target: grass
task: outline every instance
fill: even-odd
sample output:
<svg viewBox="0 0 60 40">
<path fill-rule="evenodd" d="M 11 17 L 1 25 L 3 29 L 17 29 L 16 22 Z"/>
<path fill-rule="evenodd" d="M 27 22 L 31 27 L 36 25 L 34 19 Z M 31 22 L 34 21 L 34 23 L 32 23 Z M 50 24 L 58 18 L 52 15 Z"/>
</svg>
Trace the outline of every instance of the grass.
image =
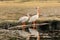
<svg viewBox="0 0 60 40">
<path fill-rule="evenodd" d="M 36 2 L 36 1 L 24 2 L 24 3 L 14 3 L 14 2 L 0 2 L 0 19 L 2 21 L 2 20 L 18 20 L 20 16 L 21 17 L 22 15 L 26 15 L 26 13 L 30 13 L 30 12 L 28 12 L 30 10 L 31 12 L 35 10 L 33 10 L 31 11 L 31 9 L 36 7 L 39 6 L 43 8 L 45 8 L 45 7 L 48 8 L 48 7 L 53 7 L 54 8 L 54 7 L 57 7 L 60 6 L 60 3 L 56 3 L 56 2 L 50 2 L 48 3 L 48 2 L 47 3 L 44 2 L 44 3 L 41 3 L 39 1 Z"/>
</svg>

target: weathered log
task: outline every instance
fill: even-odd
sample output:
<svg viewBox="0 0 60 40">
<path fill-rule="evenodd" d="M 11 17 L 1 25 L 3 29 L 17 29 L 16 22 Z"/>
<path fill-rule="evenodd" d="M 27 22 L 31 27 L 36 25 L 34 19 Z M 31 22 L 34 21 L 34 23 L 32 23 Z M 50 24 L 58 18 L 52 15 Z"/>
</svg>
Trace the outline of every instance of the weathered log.
<svg viewBox="0 0 60 40">
<path fill-rule="evenodd" d="M 23 25 L 20 25 L 16 26 L 8 28 L 9 29 L 22 29 Z M 36 24 L 36 26 L 41 25 L 46 25 L 50 23 L 43 23 L 41 24 Z M 30 27 L 34 24 L 28 24 L 30 25 L 25 25 L 25 27 Z"/>
</svg>

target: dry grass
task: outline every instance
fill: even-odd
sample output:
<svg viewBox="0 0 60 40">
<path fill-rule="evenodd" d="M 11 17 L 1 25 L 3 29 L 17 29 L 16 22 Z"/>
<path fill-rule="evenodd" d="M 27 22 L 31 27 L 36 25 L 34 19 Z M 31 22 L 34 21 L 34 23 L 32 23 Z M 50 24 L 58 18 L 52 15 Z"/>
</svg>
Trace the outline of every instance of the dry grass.
<svg viewBox="0 0 60 40">
<path fill-rule="evenodd" d="M 0 2 L 0 5 L 6 7 L 6 6 L 9 7 L 23 7 L 21 8 L 26 7 L 34 7 L 38 6 L 43 7 L 53 7 L 60 6 L 60 3 L 55 2 L 57 3 L 53 2 L 49 2 L 45 3 L 47 2 L 41 3 L 43 2 L 39 3 L 41 2 L 31 1 L 33 2 L 28 2 L 20 3 L 8 2 L 9 3 L 4 2 Z"/>
<path fill-rule="evenodd" d="M 8 2 L 8 3 L 7 2 L 0 2 L 0 19 L 2 19 L 5 20 L 6 18 L 7 20 L 15 20 L 22 16 L 23 14 L 25 15 L 26 13 L 29 13 L 26 11 L 31 10 L 32 8 L 35 8 L 37 6 L 43 7 L 44 9 L 45 7 L 57 7 L 60 6 L 60 3 L 57 3 L 57 2 L 55 3 L 55 2 L 49 2 L 49 3 L 47 2 L 47 3 L 40 3 L 40 2 L 32 1 L 32 2 L 24 2 L 24 3 L 13 3 L 13 2 Z M 30 9 L 31 8 L 31 9 Z"/>
</svg>

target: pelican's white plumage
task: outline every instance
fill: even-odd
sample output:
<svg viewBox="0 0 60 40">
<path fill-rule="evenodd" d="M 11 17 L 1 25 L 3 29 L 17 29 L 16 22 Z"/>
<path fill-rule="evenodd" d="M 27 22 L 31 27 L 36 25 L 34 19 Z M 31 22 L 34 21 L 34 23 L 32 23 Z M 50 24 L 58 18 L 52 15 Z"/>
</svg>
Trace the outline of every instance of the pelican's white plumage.
<svg viewBox="0 0 60 40">
<path fill-rule="evenodd" d="M 24 22 L 28 21 L 29 17 L 28 16 L 24 16 L 18 19 L 20 20 L 17 22 Z"/>
<path fill-rule="evenodd" d="M 28 13 L 27 15 L 19 18 L 18 22 L 23 22 L 21 23 L 28 21 L 29 17 L 30 17 Z"/>
<path fill-rule="evenodd" d="M 29 15 L 27 13 L 27 15 L 19 18 L 18 22 L 19 24 L 19 22 L 22 23 L 23 27 L 22 31 L 23 29 L 25 32 L 25 24 L 26 26 L 25 21 L 26 23 L 29 19 Z"/>
<path fill-rule="evenodd" d="M 39 7 L 37 7 L 37 14 L 32 16 L 31 18 L 30 16 L 30 20 L 27 22 L 32 22 L 36 21 L 39 17 L 40 11 Z"/>
<path fill-rule="evenodd" d="M 39 17 L 38 15 L 35 15 L 29 18 L 31 19 L 27 22 L 32 22 L 36 21 Z"/>
</svg>

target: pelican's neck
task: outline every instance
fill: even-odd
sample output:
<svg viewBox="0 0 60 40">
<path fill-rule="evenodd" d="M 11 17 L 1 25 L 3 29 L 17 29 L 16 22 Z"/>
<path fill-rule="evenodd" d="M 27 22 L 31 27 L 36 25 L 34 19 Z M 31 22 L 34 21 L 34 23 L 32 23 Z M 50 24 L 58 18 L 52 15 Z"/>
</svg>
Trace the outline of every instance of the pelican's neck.
<svg viewBox="0 0 60 40">
<path fill-rule="evenodd" d="M 38 17 L 39 15 L 39 13 L 37 12 Z"/>
<path fill-rule="evenodd" d="M 40 13 L 40 9 L 37 8 L 37 14 L 39 17 Z"/>
<path fill-rule="evenodd" d="M 30 15 L 28 14 L 27 15 L 30 19 Z"/>
</svg>

